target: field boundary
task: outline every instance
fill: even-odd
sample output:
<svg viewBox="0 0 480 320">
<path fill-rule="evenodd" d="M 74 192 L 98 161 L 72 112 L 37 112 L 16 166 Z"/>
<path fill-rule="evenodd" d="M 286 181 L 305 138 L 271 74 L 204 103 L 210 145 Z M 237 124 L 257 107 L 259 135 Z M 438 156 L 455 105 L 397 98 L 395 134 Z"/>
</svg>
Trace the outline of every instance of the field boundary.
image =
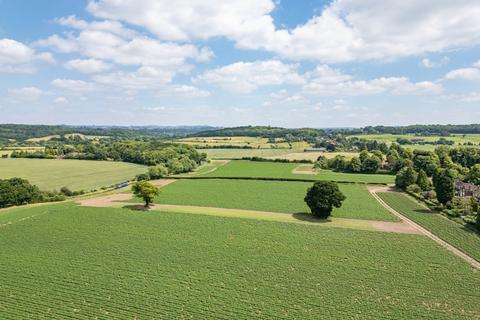
<svg viewBox="0 0 480 320">
<path fill-rule="evenodd" d="M 442 239 L 434 234 L 428 230 L 402 214 L 390 206 L 382 199 L 378 196 L 377 192 L 394 192 L 389 188 L 383 188 L 383 190 L 380 188 L 376 189 L 371 189 L 370 191 L 373 197 L 383 206 L 393 214 L 399 218 L 403 221 L 411 225 L 418 230 L 423 234 L 439 244 L 446 249 L 464 260 L 478 270 L 480 270 L 480 262 L 475 259 L 461 250 Z"/>
<path fill-rule="evenodd" d="M 249 180 L 272 181 L 280 181 L 303 182 L 308 182 L 313 183 L 319 181 L 328 181 L 337 183 L 342 184 L 352 184 L 371 185 L 375 185 L 388 186 L 388 183 L 372 182 L 364 182 L 342 181 L 322 179 L 312 179 L 290 178 L 285 178 L 263 177 L 218 177 L 210 176 L 206 177 L 202 176 L 172 176 L 168 178 L 176 179 L 180 180 L 181 179 L 203 179 L 210 180 L 215 179 L 238 180 Z"/>
<path fill-rule="evenodd" d="M 418 230 L 403 222 L 382 221 L 333 217 L 327 220 L 318 219 L 308 214 L 298 213 L 295 214 L 287 213 L 229 208 L 185 205 L 161 204 L 153 204 L 149 210 L 177 213 L 199 214 L 203 215 L 250 219 L 268 221 L 303 224 L 319 226 L 332 227 L 391 233 L 416 234 L 421 234 Z M 133 198 L 132 194 L 119 193 L 96 198 L 84 199 L 76 202 L 81 206 L 94 207 L 102 207 L 127 208 L 139 211 L 147 211 L 142 203 L 128 203 L 124 202 Z M 172 183 L 176 180 L 166 180 L 163 185 Z"/>
</svg>

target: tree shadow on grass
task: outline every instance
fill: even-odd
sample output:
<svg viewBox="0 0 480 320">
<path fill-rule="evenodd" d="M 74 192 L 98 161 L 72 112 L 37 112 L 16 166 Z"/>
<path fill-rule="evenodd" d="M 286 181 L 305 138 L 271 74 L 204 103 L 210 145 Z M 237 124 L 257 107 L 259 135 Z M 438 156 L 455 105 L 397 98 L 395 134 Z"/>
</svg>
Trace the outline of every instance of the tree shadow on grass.
<svg viewBox="0 0 480 320">
<path fill-rule="evenodd" d="M 419 213 L 426 214 L 440 214 L 437 212 L 432 210 L 426 209 L 415 209 L 414 211 Z"/>
<path fill-rule="evenodd" d="M 121 208 L 123 208 L 128 209 L 134 211 L 148 211 L 151 209 L 142 205 L 126 205 Z"/>
<path fill-rule="evenodd" d="M 296 219 L 301 221 L 305 221 L 315 223 L 329 223 L 332 221 L 328 219 L 324 219 L 318 218 L 316 217 L 311 214 L 305 213 L 294 213 L 292 216 Z"/>
</svg>

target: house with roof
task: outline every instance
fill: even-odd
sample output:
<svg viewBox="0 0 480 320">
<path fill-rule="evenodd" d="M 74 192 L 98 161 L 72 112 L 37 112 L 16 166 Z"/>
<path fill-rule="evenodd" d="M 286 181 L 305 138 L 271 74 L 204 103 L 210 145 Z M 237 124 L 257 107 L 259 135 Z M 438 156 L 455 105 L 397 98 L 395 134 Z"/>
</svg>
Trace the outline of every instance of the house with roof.
<svg viewBox="0 0 480 320">
<path fill-rule="evenodd" d="M 480 186 L 471 183 L 467 183 L 460 180 L 456 180 L 455 183 L 455 188 L 456 194 L 460 197 L 474 197 L 480 199 Z"/>
</svg>

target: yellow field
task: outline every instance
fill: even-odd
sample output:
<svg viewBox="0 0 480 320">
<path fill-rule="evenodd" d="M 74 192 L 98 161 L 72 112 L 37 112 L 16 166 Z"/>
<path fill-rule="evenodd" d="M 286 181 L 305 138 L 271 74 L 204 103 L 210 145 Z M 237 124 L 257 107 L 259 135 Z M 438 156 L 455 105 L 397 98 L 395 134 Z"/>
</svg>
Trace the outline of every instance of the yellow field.
<svg viewBox="0 0 480 320">
<path fill-rule="evenodd" d="M 204 148 L 209 147 L 221 146 L 226 145 L 231 145 L 241 147 L 245 146 L 255 148 L 285 148 L 302 149 L 310 147 L 306 142 L 298 142 L 290 143 L 286 142 L 282 139 L 275 139 L 275 143 L 269 143 L 267 138 L 253 137 L 247 137 L 239 136 L 237 137 L 198 137 L 186 138 L 177 140 L 178 143 L 183 143 Z"/>
</svg>

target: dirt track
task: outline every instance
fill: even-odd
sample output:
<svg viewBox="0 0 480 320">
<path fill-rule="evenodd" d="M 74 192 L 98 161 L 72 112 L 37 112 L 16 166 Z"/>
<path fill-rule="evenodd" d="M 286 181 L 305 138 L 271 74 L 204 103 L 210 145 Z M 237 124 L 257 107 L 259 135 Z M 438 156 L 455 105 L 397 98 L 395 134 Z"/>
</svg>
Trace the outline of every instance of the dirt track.
<svg viewBox="0 0 480 320">
<path fill-rule="evenodd" d="M 379 197 L 376 193 L 381 192 L 393 192 L 393 189 L 390 187 L 369 187 L 369 190 L 376 200 L 384 207 L 404 222 L 410 225 L 421 233 L 433 240 L 448 250 L 466 261 L 476 269 L 480 270 L 480 262 L 466 254 L 462 251 L 451 245 L 445 241 L 441 239 L 429 231 L 408 218 L 403 215 L 391 207 Z"/>
</svg>

